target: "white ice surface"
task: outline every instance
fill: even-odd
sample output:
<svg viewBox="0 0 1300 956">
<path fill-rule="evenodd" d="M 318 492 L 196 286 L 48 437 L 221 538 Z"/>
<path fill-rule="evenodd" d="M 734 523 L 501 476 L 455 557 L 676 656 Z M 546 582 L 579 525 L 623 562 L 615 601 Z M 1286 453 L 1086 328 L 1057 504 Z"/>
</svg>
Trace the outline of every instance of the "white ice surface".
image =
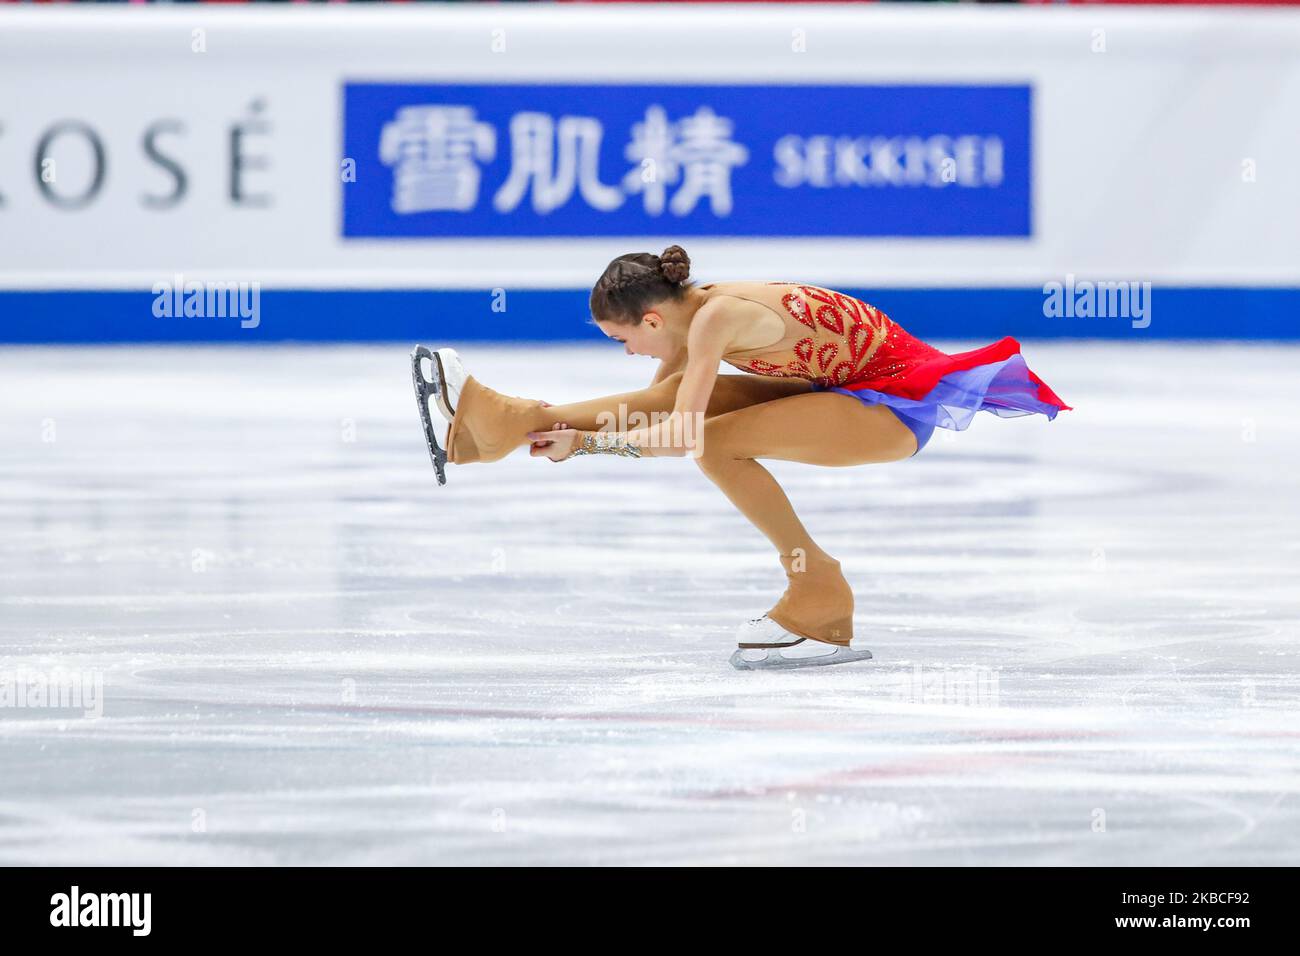
<svg viewBox="0 0 1300 956">
<path fill-rule="evenodd" d="M 0 673 L 88 673 L 104 680 L 103 717 L 37 707 L 0 707 L 0 862 L 14 864 L 448 863 L 1295 864 L 1300 861 L 1300 631 L 1299 348 L 1271 345 L 1027 342 L 1028 364 L 1078 409 L 1049 421 L 980 415 L 967 433 L 941 431 L 915 460 L 842 470 L 769 462 L 819 542 L 840 559 L 857 592 L 856 640 L 876 653 L 872 662 L 789 673 L 738 673 L 727 664 L 735 625 L 771 607 L 786 583 L 774 552 L 689 459 L 539 461 L 522 450 L 496 465 L 450 466 L 448 486 L 437 488 L 418 428 L 404 348 L 3 349 L 0 361 Z M 642 386 L 654 368 L 609 346 L 559 349 L 462 345 L 469 372 L 499 390 L 558 403 Z M 948 351 L 988 343 L 937 342 Z"/>
</svg>

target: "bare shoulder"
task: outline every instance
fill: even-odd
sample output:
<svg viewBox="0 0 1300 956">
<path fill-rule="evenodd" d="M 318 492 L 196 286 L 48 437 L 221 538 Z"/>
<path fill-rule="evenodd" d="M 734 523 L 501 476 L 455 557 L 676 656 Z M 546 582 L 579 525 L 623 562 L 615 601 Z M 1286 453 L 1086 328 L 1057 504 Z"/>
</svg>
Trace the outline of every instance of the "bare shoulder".
<svg viewBox="0 0 1300 956">
<path fill-rule="evenodd" d="M 771 306 L 747 297 L 766 287 L 770 291 L 774 283 L 754 282 L 713 283 L 709 299 L 698 311 L 692 325 L 700 324 L 701 332 L 711 329 L 711 335 L 722 335 L 725 351 L 747 351 L 768 346 L 782 338 L 785 333 L 785 324 L 781 317 Z"/>
<path fill-rule="evenodd" d="M 755 304 L 721 293 L 714 293 L 709 300 L 698 309 L 692 319 L 689 334 L 690 341 L 701 344 L 706 342 L 719 345 L 723 350 L 733 345 L 733 339 L 753 320 L 747 307 Z"/>
</svg>

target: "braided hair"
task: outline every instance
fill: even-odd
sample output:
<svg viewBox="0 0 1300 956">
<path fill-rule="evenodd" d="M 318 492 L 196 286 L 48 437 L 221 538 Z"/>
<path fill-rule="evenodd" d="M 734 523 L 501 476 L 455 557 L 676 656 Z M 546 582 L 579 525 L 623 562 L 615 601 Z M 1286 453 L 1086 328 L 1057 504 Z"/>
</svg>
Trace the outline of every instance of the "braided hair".
<svg viewBox="0 0 1300 956">
<path fill-rule="evenodd" d="M 690 258 L 679 244 L 667 247 L 659 257 L 649 253 L 631 253 L 620 256 L 610 263 L 593 289 L 590 299 L 590 310 L 595 320 L 634 325 L 656 304 L 667 300 L 682 301 L 689 286 Z"/>
</svg>

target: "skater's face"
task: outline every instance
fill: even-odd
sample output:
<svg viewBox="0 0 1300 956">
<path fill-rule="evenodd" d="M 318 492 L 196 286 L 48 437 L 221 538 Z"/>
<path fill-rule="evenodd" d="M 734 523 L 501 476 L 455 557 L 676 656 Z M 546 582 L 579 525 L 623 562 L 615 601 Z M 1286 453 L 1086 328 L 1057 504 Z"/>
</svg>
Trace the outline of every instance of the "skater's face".
<svg viewBox="0 0 1300 956">
<path fill-rule="evenodd" d="M 635 324 L 628 324 L 605 321 L 597 321 L 597 325 L 607 337 L 624 345 L 626 354 L 631 355 L 644 355 L 659 358 L 668 357 L 671 353 L 665 320 L 659 313 L 651 312 L 643 316 L 640 322 Z"/>
</svg>

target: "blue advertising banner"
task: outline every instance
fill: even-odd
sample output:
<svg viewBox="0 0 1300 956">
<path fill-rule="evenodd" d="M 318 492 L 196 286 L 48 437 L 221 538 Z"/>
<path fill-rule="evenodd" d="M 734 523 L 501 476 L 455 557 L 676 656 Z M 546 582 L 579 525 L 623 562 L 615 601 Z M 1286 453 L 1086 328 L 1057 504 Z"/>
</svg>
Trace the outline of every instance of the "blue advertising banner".
<svg viewBox="0 0 1300 956">
<path fill-rule="evenodd" d="M 343 236 L 348 238 L 590 236 L 652 234 L 727 236 L 1031 236 L 1032 91 L 1028 85 L 536 85 L 401 84 L 353 82 L 344 84 Z"/>
</svg>

